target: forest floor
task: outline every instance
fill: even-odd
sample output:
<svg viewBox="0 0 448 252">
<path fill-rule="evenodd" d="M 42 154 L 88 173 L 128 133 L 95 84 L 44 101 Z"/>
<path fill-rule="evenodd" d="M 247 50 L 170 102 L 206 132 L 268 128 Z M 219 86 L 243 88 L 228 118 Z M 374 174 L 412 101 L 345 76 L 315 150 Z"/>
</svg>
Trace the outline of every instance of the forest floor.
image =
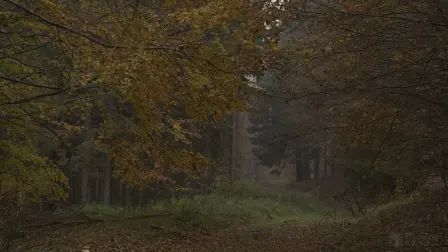
<svg viewBox="0 0 448 252">
<path fill-rule="evenodd" d="M 14 241 L 11 247 L 11 251 L 159 251 L 304 251 L 448 251 L 448 192 L 428 192 L 423 196 L 416 197 L 387 205 L 377 209 L 360 218 L 345 220 L 325 219 L 309 223 L 300 223 L 296 222 L 266 225 L 241 225 L 215 230 L 198 229 L 178 231 L 152 226 L 149 220 L 143 219 L 128 220 L 124 222 L 117 222 L 91 221 L 79 223 L 75 221 L 61 224 L 50 222 L 44 225 L 36 226 L 27 230 L 25 238 Z"/>
</svg>

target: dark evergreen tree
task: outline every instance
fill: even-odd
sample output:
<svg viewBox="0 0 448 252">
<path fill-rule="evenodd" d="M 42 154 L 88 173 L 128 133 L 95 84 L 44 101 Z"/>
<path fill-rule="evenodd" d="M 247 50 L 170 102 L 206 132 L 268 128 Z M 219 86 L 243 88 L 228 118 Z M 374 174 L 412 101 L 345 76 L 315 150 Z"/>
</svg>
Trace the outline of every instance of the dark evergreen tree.
<svg viewBox="0 0 448 252">
<path fill-rule="evenodd" d="M 272 97 L 263 97 L 255 102 L 256 106 L 255 112 L 251 114 L 250 120 L 252 125 L 248 132 L 253 133 L 252 143 L 256 146 L 253 151 L 255 155 L 259 158 L 261 164 L 270 167 L 280 164 L 282 160 L 285 160 L 295 148 L 296 139 L 297 131 L 296 133 L 297 124 L 294 120 L 292 112 L 286 101 L 284 99 Z M 274 77 L 271 76 L 262 78 L 259 83 L 260 87 L 267 89 L 274 89 Z"/>
</svg>

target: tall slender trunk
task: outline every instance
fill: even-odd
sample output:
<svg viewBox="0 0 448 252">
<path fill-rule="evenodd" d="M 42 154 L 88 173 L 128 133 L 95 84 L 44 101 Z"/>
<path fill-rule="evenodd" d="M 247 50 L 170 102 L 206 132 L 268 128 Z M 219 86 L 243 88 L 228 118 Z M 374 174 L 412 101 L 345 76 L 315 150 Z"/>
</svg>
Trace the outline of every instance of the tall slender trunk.
<svg viewBox="0 0 448 252">
<path fill-rule="evenodd" d="M 111 162 L 108 158 L 108 161 L 106 165 L 104 166 L 103 183 L 103 204 L 108 205 L 110 205 L 110 193 L 111 177 L 112 169 Z"/>
<path fill-rule="evenodd" d="M 125 187 L 125 205 L 127 206 L 131 206 L 132 204 L 132 199 L 133 193 L 132 193 L 133 191 L 131 186 L 127 185 Z"/>
<path fill-rule="evenodd" d="M 233 173 L 237 170 L 238 166 L 238 112 L 236 112 L 233 114 L 233 118 L 232 145 L 232 160 L 231 165 L 229 168 L 228 175 L 230 180 L 232 180 L 234 175 Z"/>
<path fill-rule="evenodd" d="M 144 189 L 140 189 L 138 190 L 139 194 L 139 203 L 138 201 L 139 206 L 143 206 L 145 202 L 144 201 Z"/>
<path fill-rule="evenodd" d="M 86 117 L 85 125 L 84 142 L 81 147 L 80 153 L 80 160 L 79 167 L 81 175 L 81 204 L 84 205 L 89 202 L 89 193 L 88 189 L 90 165 L 91 165 L 91 154 L 94 143 L 94 130 L 92 127 L 92 123 L 91 112 Z"/>
<path fill-rule="evenodd" d="M 81 177 L 81 205 L 86 205 L 88 202 L 88 168 L 86 165 L 82 164 L 81 165 L 80 169 Z"/>
<path fill-rule="evenodd" d="M 124 204 L 124 200 L 123 202 L 124 196 L 123 197 L 124 192 L 123 194 L 124 188 L 124 186 L 119 180 L 118 184 L 119 182 L 119 192 L 118 201 L 122 204 Z"/>
<path fill-rule="evenodd" d="M 304 179 L 303 174 L 303 167 L 302 152 L 300 143 L 297 140 L 296 145 L 295 154 L 296 172 L 296 182 L 299 182 L 303 180 Z"/>
<path fill-rule="evenodd" d="M 96 167 L 95 185 L 95 202 L 100 202 L 100 173 L 98 165 Z"/>
<path fill-rule="evenodd" d="M 323 168 L 324 173 L 323 176 L 325 177 L 329 177 L 330 175 L 328 171 L 328 147 L 326 142 L 325 141 L 323 149 L 323 153 L 321 154 L 323 154 L 322 158 Z"/>
<path fill-rule="evenodd" d="M 320 147 L 316 147 L 313 151 L 313 157 L 315 161 L 314 164 L 314 173 L 315 179 L 317 182 L 320 178 L 320 168 L 321 156 L 321 152 Z"/>
<path fill-rule="evenodd" d="M 206 129 L 205 135 L 204 138 L 204 154 L 207 158 L 212 159 L 211 141 L 212 135 L 211 129 Z"/>
</svg>

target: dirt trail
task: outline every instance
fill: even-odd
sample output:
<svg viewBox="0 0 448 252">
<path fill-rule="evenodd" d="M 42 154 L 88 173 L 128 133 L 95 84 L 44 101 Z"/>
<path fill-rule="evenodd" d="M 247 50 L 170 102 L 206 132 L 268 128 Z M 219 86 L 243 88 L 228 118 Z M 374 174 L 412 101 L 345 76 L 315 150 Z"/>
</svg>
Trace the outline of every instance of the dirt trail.
<svg viewBox="0 0 448 252">
<path fill-rule="evenodd" d="M 208 232 L 204 230 L 197 230 L 189 232 L 175 232 L 164 230 L 132 228 L 121 225 L 109 223 L 93 223 L 82 225 L 65 225 L 44 227 L 28 233 L 26 238 L 15 242 L 12 251 L 140 251 L 258 251 L 398 251 L 448 251 L 448 193 L 441 193 L 428 196 L 424 199 L 392 205 L 358 220 L 346 221 L 323 221 L 319 223 L 307 224 L 284 224 L 268 227 L 254 227 L 240 226 L 218 231 Z"/>
</svg>

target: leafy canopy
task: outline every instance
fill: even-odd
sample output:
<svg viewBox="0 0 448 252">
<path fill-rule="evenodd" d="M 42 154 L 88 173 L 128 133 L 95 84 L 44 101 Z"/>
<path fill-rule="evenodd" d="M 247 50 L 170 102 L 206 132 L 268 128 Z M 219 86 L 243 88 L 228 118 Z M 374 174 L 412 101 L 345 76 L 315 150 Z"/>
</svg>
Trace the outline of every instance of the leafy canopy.
<svg viewBox="0 0 448 252">
<path fill-rule="evenodd" d="M 66 113 L 77 114 L 79 121 L 87 120 L 91 108 L 106 90 L 114 92 L 120 98 L 120 104 L 128 104 L 131 112 L 125 117 L 109 115 L 104 119 L 101 135 L 96 137 L 97 144 L 108 150 L 114 163 L 115 175 L 126 182 L 143 187 L 149 183 L 172 182 L 171 176 L 181 173 L 198 177 L 209 161 L 189 148 L 198 126 L 204 122 L 222 120 L 232 112 L 246 107 L 247 87 L 244 76 L 260 72 L 269 60 L 271 44 L 265 25 L 275 13 L 270 5 L 259 1 L 233 0 L 193 1 L 56 1 L 46 0 L 32 1 L 7 0 L 0 4 L 1 54 L 6 56 L 0 59 L 0 103 L 2 107 L 0 129 L 8 133 L 1 138 L 5 145 L 18 146 L 23 143 L 9 136 L 20 130 L 30 130 L 26 138 L 35 139 L 42 133 L 62 142 L 71 132 L 80 130 L 78 125 L 63 120 Z M 27 152 L 35 167 L 52 167 L 43 169 L 40 175 L 58 183 L 63 180 L 55 167 L 29 147 L 29 151 L 12 152 L 2 169 L 0 176 L 38 176 L 26 173 L 36 172 L 20 161 L 11 167 L 6 164 L 17 159 L 20 152 Z M 8 184 L 14 180 L 1 179 L 2 189 Z M 55 199 L 63 195 L 59 193 L 52 193 Z"/>
</svg>

